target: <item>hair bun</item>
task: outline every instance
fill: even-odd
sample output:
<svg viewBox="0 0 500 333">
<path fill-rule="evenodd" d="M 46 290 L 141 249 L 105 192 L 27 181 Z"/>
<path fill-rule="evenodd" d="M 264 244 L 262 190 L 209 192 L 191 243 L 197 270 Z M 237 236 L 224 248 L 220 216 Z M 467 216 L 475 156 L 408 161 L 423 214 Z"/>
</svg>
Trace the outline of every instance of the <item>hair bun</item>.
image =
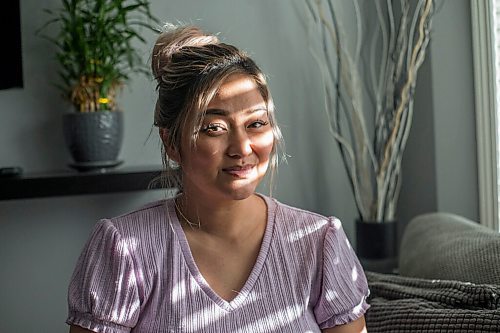
<svg viewBox="0 0 500 333">
<path fill-rule="evenodd" d="M 195 26 L 185 26 L 177 27 L 171 24 L 166 24 L 164 27 L 164 32 L 161 33 L 154 46 L 152 54 L 152 71 L 155 78 L 159 78 L 168 66 L 174 54 L 175 54 L 185 47 L 196 46 L 202 46 L 212 44 L 218 44 L 219 40 L 216 36 L 205 33 L 199 28 Z"/>
</svg>

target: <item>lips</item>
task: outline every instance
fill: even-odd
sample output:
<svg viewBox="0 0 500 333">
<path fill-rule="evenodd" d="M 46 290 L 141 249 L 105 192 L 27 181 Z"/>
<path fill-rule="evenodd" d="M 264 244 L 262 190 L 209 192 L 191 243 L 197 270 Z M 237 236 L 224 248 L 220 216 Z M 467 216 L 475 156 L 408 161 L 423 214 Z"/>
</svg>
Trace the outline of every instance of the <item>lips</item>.
<svg viewBox="0 0 500 333">
<path fill-rule="evenodd" d="M 226 168 L 221 169 L 227 173 L 234 177 L 239 178 L 246 178 L 254 171 L 255 165 L 245 165 L 241 166 L 234 166 Z"/>
</svg>

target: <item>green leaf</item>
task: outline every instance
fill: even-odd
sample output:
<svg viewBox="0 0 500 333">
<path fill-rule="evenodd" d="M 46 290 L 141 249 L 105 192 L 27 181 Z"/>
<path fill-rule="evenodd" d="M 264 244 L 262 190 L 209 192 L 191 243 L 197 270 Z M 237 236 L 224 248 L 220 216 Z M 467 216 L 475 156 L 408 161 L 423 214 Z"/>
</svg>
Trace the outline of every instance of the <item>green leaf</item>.
<svg viewBox="0 0 500 333">
<path fill-rule="evenodd" d="M 79 82 L 81 77 L 93 78 L 102 77 L 103 81 L 100 87 L 104 93 L 117 82 L 128 82 L 131 73 L 150 75 L 137 50 L 134 46 L 136 41 L 147 43 L 141 31 L 132 27 L 145 28 L 149 31 L 158 32 L 152 24 L 160 21 L 151 13 L 149 1 L 137 0 L 61 0 L 61 6 L 57 8 L 47 8 L 43 11 L 50 17 L 35 33 L 56 46 L 57 50 L 55 56 L 60 66 L 59 73 L 61 87 L 65 87 L 68 97 L 73 85 Z M 47 27 L 54 24 L 58 24 L 58 32 L 54 34 L 46 32 Z"/>
</svg>

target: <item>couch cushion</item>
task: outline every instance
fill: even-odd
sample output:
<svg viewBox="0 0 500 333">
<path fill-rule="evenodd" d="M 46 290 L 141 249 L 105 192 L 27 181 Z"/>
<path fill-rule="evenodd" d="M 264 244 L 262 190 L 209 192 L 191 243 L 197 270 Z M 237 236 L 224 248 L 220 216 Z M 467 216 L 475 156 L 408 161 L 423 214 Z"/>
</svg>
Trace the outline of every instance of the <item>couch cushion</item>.
<svg viewBox="0 0 500 333">
<path fill-rule="evenodd" d="M 371 333 L 383 332 L 387 333 L 396 332 L 400 333 L 411 332 L 458 332 L 498 332 L 500 323 L 500 286 L 474 284 L 455 281 L 434 280 L 405 277 L 394 275 L 376 273 L 367 271 L 366 274 L 371 293 L 369 300 L 371 307 L 366 314 L 367 330 Z"/>
<path fill-rule="evenodd" d="M 399 264 L 399 273 L 404 276 L 434 279 L 456 280 L 482 284 L 495 284 L 500 285 L 500 234 L 476 223 L 459 216 L 447 213 L 433 213 L 419 216 L 412 220 L 406 228 L 400 245 Z"/>
</svg>

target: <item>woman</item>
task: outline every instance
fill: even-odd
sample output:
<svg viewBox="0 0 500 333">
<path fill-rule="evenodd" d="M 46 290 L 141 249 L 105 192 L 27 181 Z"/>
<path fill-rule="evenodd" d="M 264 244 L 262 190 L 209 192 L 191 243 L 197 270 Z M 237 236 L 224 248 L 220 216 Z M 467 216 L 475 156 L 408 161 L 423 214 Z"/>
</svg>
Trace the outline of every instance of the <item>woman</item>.
<svg viewBox="0 0 500 333">
<path fill-rule="evenodd" d="M 366 300 L 368 289 L 363 270 L 350 246 L 338 220 L 287 206 L 271 198 L 254 193 L 269 167 L 276 165 L 276 151 L 282 137 L 275 120 L 272 100 L 263 73 L 245 53 L 192 26 L 188 26 L 162 33 L 153 50 L 152 63 L 153 73 L 158 83 L 159 95 L 155 113 L 155 122 L 163 142 L 165 163 L 170 184 L 181 189 L 176 197 L 150 204 L 137 211 L 98 223 L 78 262 L 69 287 L 69 315 L 67 320 L 72 332 L 324 332 L 365 332 L 364 314 L 368 306 Z"/>
</svg>

